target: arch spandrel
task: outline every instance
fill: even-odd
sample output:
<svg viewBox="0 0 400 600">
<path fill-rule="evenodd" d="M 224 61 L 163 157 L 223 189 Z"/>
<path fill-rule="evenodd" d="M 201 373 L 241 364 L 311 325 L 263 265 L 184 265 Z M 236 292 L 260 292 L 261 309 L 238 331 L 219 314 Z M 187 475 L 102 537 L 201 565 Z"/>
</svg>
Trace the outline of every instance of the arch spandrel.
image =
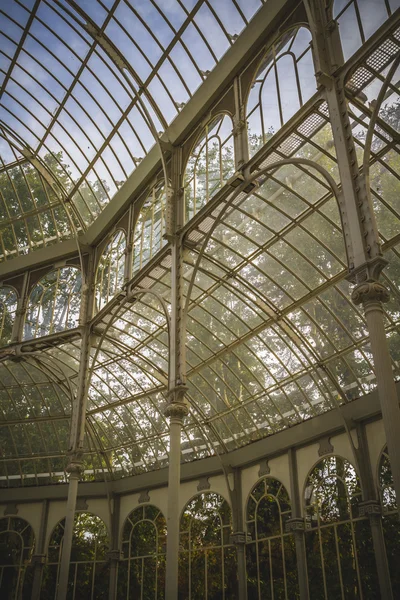
<svg viewBox="0 0 400 600">
<path fill-rule="evenodd" d="M 35 284 L 30 293 L 25 320 L 25 339 L 30 339 L 53 333 L 61 330 L 78 327 L 81 289 L 82 282 L 80 269 L 73 267 L 62 267 L 51 271 Z"/>
</svg>

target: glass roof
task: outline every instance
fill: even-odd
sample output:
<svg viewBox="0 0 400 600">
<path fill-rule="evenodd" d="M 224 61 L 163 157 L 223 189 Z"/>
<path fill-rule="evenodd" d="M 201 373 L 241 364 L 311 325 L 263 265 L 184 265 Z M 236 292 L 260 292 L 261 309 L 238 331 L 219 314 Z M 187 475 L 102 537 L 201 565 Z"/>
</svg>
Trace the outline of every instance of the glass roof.
<svg viewBox="0 0 400 600">
<path fill-rule="evenodd" d="M 340 181 L 328 107 L 319 91 L 286 123 L 282 118 L 274 132 L 263 131 L 249 168 L 258 178 L 251 192 L 239 194 L 225 182 L 224 169 L 230 174 L 231 141 L 224 135 L 218 151 L 224 168 L 202 168 L 209 158 L 208 141 L 218 120 L 212 121 L 195 144 L 183 180 L 191 200 L 184 232 L 183 293 L 188 315 L 186 345 L 189 416 L 185 419 L 181 457 L 186 461 L 229 452 L 367 394 L 376 387 L 366 324 L 362 309 L 352 304 L 342 227 L 337 202 L 325 177 L 307 163 L 286 164 L 262 174 L 261 170 L 282 159 L 306 159 L 324 168 L 340 187 Z M 133 159 L 123 176 L 113 165 L 131 155 L 134 139 L 149 140 L 137 157 L 143 157 L 154 142 L 151 132 L 141 139 L 140 127 L 147 127 L 144 106 L 158 129 L 163 130 L 206 75 L 260 5 L 256 2 L 165 2 L 102 2 L 43 1 L 14 3 L 6 19 L 15 21 L 9 36 L 25 14 L 19 41 L 4 75 L 1 102 L 3 165 L 0 169 L 0 197 L 7 217 L 2 239 L 4 259 L 56 241 L 88 226 L 135 165 Z M 116 478 L 162 468 L 168 464 L 169 430 L 163 410 L 167 402 L 168 374 L 168 326 L 160 297 L 169 311 L 171 292 L 171 248 L 164 236 L 165 193 L 159 183 L 146 196 L 131 241 L 133 255 L 127 269 L 125 262 L 127 242 L 123 228 L 113 229 L 99 250 L 89 372 L 90 381 L 84 458 L 86 479 Z M 79 316 L 80 270 L 64 264 L 37 280 L 31 290 L 21 356 L 7 360 L 7 347 L 0 366 L 1 426 L 0 486 L 31 485 L 64 481 L 72 398 L 75 394 L 80 355 Z M 395 72 L 376 123 L 369 162 L 371 191 L 384 255 L 388 262 L 382 277 L 392 297 L 385 307 L 385 323 L 395 378 L 400 377 L 400 243 L 399 76 Z M 346 91 L 357 158 L 361 166 L 367 130 L 376 96 L 400 46 L 400 32 L 393 27 L 382 42 L 357 62 L 346 82 Z M 12 82 L 45 105 L 45 89 L 57 99 L 41 131 L 36 121 L 42 118 L 38 109 L 33 120 L 12 95 Z M 17 309 L 17 294 L 11 286 L 0 288 L 0 329 L 3 346 L 14 336 L 12 322 Z M 156 292 L 121 304 L 118 295 L 128 271 L 132 274 L 131 285 Z M 173 78 L 161 75 L 166 66 L 181 74 L 186 67 L 187 96 L 179 96 Z M 115 112 L 104 82 L 115 76 L 115 95 L 122 108 Z M 92 154 L 81 136 L 88 135 L 95 145 L 94 127 L 105 127 Z M 116 54 L 119 43 L 125 67 L 111 60 L 104 38 Z M 128 37 L 131 18 L 141 32 L 143 44 Z M 81 112 L 75 109 L 87 94 L 95 95 Z M 58 60 L 64 65 L 56 81 L 51 65 Z M 45 26 L 52 14 L 60 29 Z M 150 51 L 138 61 L 145 39 Z M 31 66 L 19 82 L 25 59 Z M 175 108 L 169 112 L 160 90 Z M 84 118 L 79 125 L 68 120 L 71 116 Z M 47 67 L 45 87 L 40 73 Z M 58 51 L 49 52 L 55 38 Z M 353 7 L 355 1 L 340 4 Z"/>
<path fill-rule="evenodd" d="M 182 109 L 261 6 L 263 0 L 169 0 L 163 3 L 152 0 L 10 0 L 0 3 L 0 182 L 3 193 L 0 197 L 0 235 L 3 247 L 0 256 L 4 260 L 56 242 L 86 229 L 103 209 L 172 121 Z"/>
</svg>

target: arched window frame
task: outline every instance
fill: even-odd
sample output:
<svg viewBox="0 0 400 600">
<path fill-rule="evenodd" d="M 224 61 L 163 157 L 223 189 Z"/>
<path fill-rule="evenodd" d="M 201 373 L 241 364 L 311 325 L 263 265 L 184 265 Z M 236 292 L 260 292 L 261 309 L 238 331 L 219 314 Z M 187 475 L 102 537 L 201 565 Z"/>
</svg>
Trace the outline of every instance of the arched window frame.
<svg viewBox="0 0 400 600">
<path fill-rule="evenodd" d="M 160 510 L 155 505 L 144 505 L 134 509 L 127 518 L 124 525 L 122 536 L 122 549 L 123 557 L 119 565 L 118 578 L 118 598 L 128 600 L 134 596 L 140 598 L 151 598 L 150 593 L 154 590 L 154 599 L 164 598 L 165 576 L 166 526 L 166 519 Z M 145 540 L 140 531 L 143 524 L 149 524 L 154 529 L 155 537 L 155 548 L 141 554 L 134 554 L 135 542 L 145 546 Z"/>
<path fill-rule="evenodd" d="M 29 585 L 32 572 L 29 568 L 32 555 L 34 550 L 35 542 L 34 532 L 30 524 L 23 519 L 13 516 L 0 518 L 0 539 L 8 534 L 18 537 L 20 541 L 19 560 L 11 564 L 4 563 L 1 554 L 1 545 L 0 549 L 0 597 L 10 600 L 18 600 L 23 597 L 23 589 Z M 11 590 L 4 590 L 4 571 L 7 569 L 13 569 L 17 571 L 16 576 L 16 585 L 13 585 L 12 596 L 8 595 Z"/>
<path fill-rule="evenodd" d="M 8 344 L 11 340 L 12 336 L 13 324 L 16 316 L 18 297 L 16 290 L 11 286 L 5 285 L 0 287 L 0 347 Z"/>
<path fill-rule="evenodd" d="M 135 274 L 143 268 L 151 259 L 167 243 L 164 238 L 165 230 L 166 195 L 163 183 L 160 182 L 151 189 L 142 206 L 134 228 L 133 245 L 133 266 L 132 273 Z"/>
<path fill-rule="evenodd" d="M 210 568 L 209 556 L 220 551 L 220 565 L 218 589 L 221 600 L 228 600 L 236 595 L 237 591 L 236 551 L 231 543 L 232 525 L 232 517 L 230 505 L 223 496 L 214 492 L 205 492 L 196 495 L 189 500 L 182 511 L 180 522 L 180 593 L 179 598 L 189 600 L 200 597 L 212 597 L 208 587 L 213 585 L 212 575 Z M 207 519 L 206 510 L 212 510 L 217 504 L 216 527 L 218 543 L 207 544 L 207 527 L 213 526 L 213 522 Z M 193 589 L 197 582 L 193 580 L 196 569 L 192 569 L 193 561 L 197 559 L 204 560 L 203 577 L 199 576 L 197 583 L 200 583 L 201 590 Z M 194 525 L 195 521 L 202 522 L 205 528 L 205 532 L 201 537 L 201 545 L 196 545 L 193 538 L 194 532 Z M 203 508 L 207 499 L 210 504 L 214 502 L 214 506 Z M 187 578 L 184 572 L 187 562 Z M 197 502 L 201 505 L 196 507 Z"/>
<path fill-rule="evenodd" d="M 88 512 L 77 512 L 75 516 L 69 575 L 69 587 L 72 583 L 72 595 L 69 596 L 70 600 L 83 597 L 83 593 L 88 600 L 108 599 L 109 567 L 106 554 L 109 542 L 108 531 L 104 521 L 95 514 Z M 54 527 L 49 540 L 47 561 L 42 579 L 42 595 L 49 598 L 51 593 L 55 593 L 56 587 L 59 578 L 65 522 L 64 518 Z M 76 544 L 77 531 L 85 537 L 91 534 L 94 541 L 93 548 L 93 560 L 78 560 L 76 556 L 77 549 Z M 90 578 L 90 594 L 80 586 L 78 597 L 75 593 L 79 584 L 80 570 L 90 569 L 91 564 L 93 568 Z M 94 531 L 90 532 L 87 525 L 87 519 L 92 519 Z"/>
<path fill-rule="evenodd" d="M 82 283 L 80 269 L 74 266 L 64 266 L 50 271 L 35 284 L 30 292 L 25 320 L 24 339 L 30 339 L 77 327 L 78 326 Z M 64 301 L 60 302 L 61 294 L 64 294 Z M 61 311 L 61 315 L 57 314 L 57 310 Z"/>
<path fill-rule="evenodd" d="M 184 179 L 185 201 L 185 222 L 189 221 L 223 186 L 235 172 L 235 163 L 233 133 L 233 125 L 231 116 L 227 113 L 220 113 L 207 123 L 201 133 L 197 138 L 186 164 Z M 212 147 L 213 140 L 217 140 L 218 152 L 217 164 L 219 172 L 219 177 L 215 179 L 216 183 L 210 187 L 210 172 L 212 172 L 209 161 L 210 148 Z M 203 158 L 205 163 L 204 182 L 204 188 L 202 193 L 199 192 L 198 185 L 198 177 L 199 165 Z M 229 132 L 225 137 L 221 137 L 221 132 L 228 124 Z M 224 169 L 224 161 L 231 161 L 233 162 L 230 166 L 228 162 L 228 167 Z"/>
<path fill-rule="evenodd" d="M 291 502 L 285 486 L 278 480 L 272 477 L 263 477 L 253 487 L 248 497 L 246 505 L 246 523 L 247 531 L 251 538 L 246 547 L 248 592 L 249 597 L 261 599 L 265 597 L 274 598 L 283 598 L 289 600 L 298 594 L 296 557 L 293 534 L 286 531 L 286 523 L 291 517 Z M 263 502 L 271 499 L 278 506 L 279 514 L 279 521 L 276 532 L 271 535 L 263 535 L 259 529 L 259 524 L 258 514 Z M 275 567 L 278 557 L 277 549 L 279 544 L 282 561 L 282 577 Z M 256 569 L 256 581 L 253 580 L 254 562 Z M 269 526 L 271 521 L 264 520 L 265 525 Z M 292 563 L 292 567 L 288 569 L 289 559 Z M 252 564 L 252 555 L 256 557 Z"/>
<path fill-rule="evenodd" d="M 125 272 L 126 246 L 126 234 L 121 228 L 114 232 L 99 258 L 96 272 L 95 285 L 95 292 L 96 312 L 100 311 L 115 295 L 123 287 Z"/>
<path fill-rule="evenodd" d="M 249 148 L 250 156 L 252 156 L 284 125 L 317 90 L 311 47 L 311 34 L 305 25 L 299 24 L 286 32 L 270 47 L 264 55 L 250 89 L 246 104 L 246 117 L 248 130 Z M 293 103 L 293 110 L 289 116 L 284 116 L 282 104 L 282 95 L 278 67 L 279 63 L 285 56 L 289 56 L 293 63 L 297 93 L 298 106 Z M 266 124 L 267 112 L 263 107 L 263 92 L 271 88 L 265 84 L 271 73 L 274 77 L 274 84 L 276 88 L 276 97 L 277 101 L 276 108 L 279 115 L 280 126 L 276 127 L 272 124 Z M 306 77 L 299 74 L 299 63 L 308 55 L 311 64 L 307 69 L 307 74 L 314 82 L 312 93 L 305 84 Z M 296 47 L 298 33 L 302 30 L 308 32 L 309 40 L 299 51 Z M 252 132 L 253 121 L 257 121 L 257 130 Z M 252 136 L 260 137 L 257 141 Z"/>
<path fill-rule="evenodd" d="M 304 509 L 306 524 L 306 534 L 305 538 L 309 576 L 310 596 L 314 595 L 318 589 L 321 597 L 327 599 L 336 593 L 348 598 L 350 587 L 354 598 L 368 597 L 368 593 L 378 593 L 378 582 L 373 555 L 373 547 L 369 521 L 366 516 L 359 517 L 358 506 L 363 497 L 358 475 L 353 465 L 346 459 L 337 455 L 330 455 L 318 461 L 310 471 L 307 477 L 304 490 Z M 335 499 L 332 495 L 333 485 L 337 489 L 341 487 L 345 494 Z M 336 475 L 338 464 L 343 473 Z M 330 514 L 324 515 L 321 510 L 330 510 Z M 317 548 L 312 544 L 317 535 Z M 347 513 L 341 515 L 340 510 Z M 317 576 L 321 571 L 321 578 Z"/>
</svg>

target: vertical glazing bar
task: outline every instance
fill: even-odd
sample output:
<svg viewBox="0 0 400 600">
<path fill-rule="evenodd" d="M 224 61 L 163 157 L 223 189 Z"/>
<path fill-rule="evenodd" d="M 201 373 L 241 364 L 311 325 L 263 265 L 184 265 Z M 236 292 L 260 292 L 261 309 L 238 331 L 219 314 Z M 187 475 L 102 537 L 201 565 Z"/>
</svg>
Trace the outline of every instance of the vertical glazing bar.
<svg viewBox="0 0 400 600">
<path fill-rule="evenodd" d="M 120 504 L 120 495 L 114 495 L 112 502 L 113 509 L 111 514 L 112 542 L 110 551 L 108 556 L 110 563 L 109 592 L 109 600 L 115 600 L 117 597 L 118 564 L 121 558 L 121 553 L 119 549 L 119 536 Z"/>
<path fill-rule="evenodd" d="M 238 600 L 247 600 L 247 586 L 246 563 L 246 547 L 247 535 L 244 528 L 242 492 L 242 484 L 241 471 L 235 467 L 233 473 L 234 489 L 230 491 L 232 507 L 233 525 L 233 531 L 232 540 L 236 549 L 238 574 Z M 229 480 L 227 482 L 229 487 Z"/>
<path fill-rule="evenodd" d="M 72 546 L 74 523 L 75 511 L 79 480 L 82 470 L 82 463 L 81 462 L 71 463 L 67 469 L 69 473 L 68 494 L 65 522 L 65 526 L 62 547 L 60 566 L 59 578 L 57 590 L 57 600 L 65 600 L 67 596 L 69 572 L 70 566 L 70 558 Z"/>
<path fill-rule="evenodd" d="M 26 312 L 27 308 L 28 300 L 28 289 L 29 273 L 25 272 L 20 296 L 17 303 L 17 308 L 13 325 L 12 334 L 12 338 L 11 340 L 13 343 L 21 341 L 23 338 L 23 332 Z"/>
<path fill-rule="evenodd" d="M 294 533 L 295 541 L 297 565 L 300 600 L 309 600 L 308 578 L 305 541 L 305 532 L 304 519 L 302 515 L 301 502 L 298 479 L 297 458 L 295 449 L 291 448 L 288 453 L 289 461 L 289 467 L 292 511 L 292 517 L 287 525 L 288 529 Z"/>
<path fill-rule="evenodd" d="M 43 569 L 45 562 L 45 544 L 47 525 L 49 502 L 46 498 L 42 503 L 42 508 L 40 528 L 37 543 L 35 549 L 35 553 L 32 558 L 34 569 L 32 588 L 31 600 L 40 600 L 41 584 Z"/>
<path fill-rule="evenodd" d="M 362 423 L 357 425 L 358 449 L 358 463 L 362 485 L 363 501 L 360 505 L 360 516 L 368 516 L 370 523 L 373 544 L 381 597 L 388 600 L 393 600 L 393 596 L 383 531 L 382 524 L 382 512 L 381 505 L 378 499 L 377 489 L 373 479 L 373 472 L 371 464 L 367 437 L 365 427 Z"/>
</svg>

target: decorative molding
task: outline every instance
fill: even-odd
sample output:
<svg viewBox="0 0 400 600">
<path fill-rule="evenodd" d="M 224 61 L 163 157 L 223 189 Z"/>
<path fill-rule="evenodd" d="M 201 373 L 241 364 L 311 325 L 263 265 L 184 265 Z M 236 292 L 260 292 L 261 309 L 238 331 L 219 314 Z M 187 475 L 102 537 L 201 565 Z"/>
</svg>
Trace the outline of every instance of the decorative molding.
<svg viewBox="0 0 400 600">
<path fill-rule="evenodd" d="M 253 540 L 252 539 L 250 534 L 246 532 L 236 532 L 230 535 L 230 543 L 236 545 L 246 545 L 244 544 L 249 543 Z"/>
<path fill-rule="evenodd" d="M 197 491 L 201 491 L 208 490 L 211 488 L 208 477 L 204 477 L 200 479 L 197 486 Z"/>
<path fill-rule="evenodd" d="M 107 552 L 107 559 L 111 562 L 118 562 L 123 559 L 123 554 L 121 550 L 117 549 L 115 550 L 111 550 Z"/>
<path fill-rule="evenodd" d="M 17 503 L 10 503 L 8 504 L 7 504 L 4 510 L 4 516 L 13 515 L 17 515 L 18 513 Z"/>
<path fill-rule="evenodd" d="M 147 490 L 145 490 L 141 492 L 138 499 L 138 503 L 141 504 L 145 503 L 150 502 L 150 498 L 149 491 Z"/>
<path fill-rule="evenodd" d="M 288 520 L 285 525 L 285 530 L 287 533 L 296 532 L 304 532 L 306 528 L 304 519 L 301 517 L 295 517 Z"/>
<path fill-rule="evenodd" d="M 182 421 L 186 417 L 188 413 L 188 409 L 187 405 L 183 402 L 171 401 L 166 407 L 163 414 L 171 419 Z"/>
<path fill-rule="evenodd" d="M 363 283 L 367 282 L 371 282 L 378 281 L 382 271 L 389 262 L 381 256 L 377 256 L 377 257 L 373 259 L 368 261 L 361 265 L 356 269 L 352 270 L 346 279 L 357 286 Z"/>
<path fill-rule="evenodd" d="M 76 510 L 79 511 L 87 511 L 89 507 L 86 498 L 78 497 L 76 501 Z"/>
<path fill-rule="evenodd" d="M 260 465 L 258 473 L 258 477 L 260 477 L 265 476 L 270 474 L 270 468 L 268 463 L 268 459 L 266 459 L 266 460 L 260 463 Z"/>
<path fill-rule="evenodd" d="M 318 455 L 321 457 L 334 452 L 334 448 L 330 441 L 330 436 L 325 436 L 327 437 L 324 437 L 319 440 L 319 444 Z"/>
<path fill-rule="evenodd" d="M 384 303 L 388 302 L 390 298 L 390 294 L 386 287 L 381 283 L 375 280 L 376 281 L 369 281 L 360 284 L 356 286 L 351 295 L 351 299 L 355 305 L 364 304 L 371 302 L 380 302 Z"/>
<path fill-rule="evenodd" d="M 66 466 L 66 471 L 72 478 L 76 478 L 80 479 L 81 476 L 84 470 L 84 467 L 83 462 L 81 458 L 81 453 L 77 453 L 72 455 L 69 463 L 67 467 Z"/>
<path fill-rule="evenodd" d="M 382 508 L 380 502 L 377 500 L 368 500 L 360 503 L 359 506 L 359 516 L 362 517 L 368 516 L 369 517 L 380 517 L 382 514 Z"/>
<path fill-rule="evenodd" d="M 31 558 L 31 565 L 44 565 L 46 562 L 46 554 L 33 554 Z"/>
</svg>

